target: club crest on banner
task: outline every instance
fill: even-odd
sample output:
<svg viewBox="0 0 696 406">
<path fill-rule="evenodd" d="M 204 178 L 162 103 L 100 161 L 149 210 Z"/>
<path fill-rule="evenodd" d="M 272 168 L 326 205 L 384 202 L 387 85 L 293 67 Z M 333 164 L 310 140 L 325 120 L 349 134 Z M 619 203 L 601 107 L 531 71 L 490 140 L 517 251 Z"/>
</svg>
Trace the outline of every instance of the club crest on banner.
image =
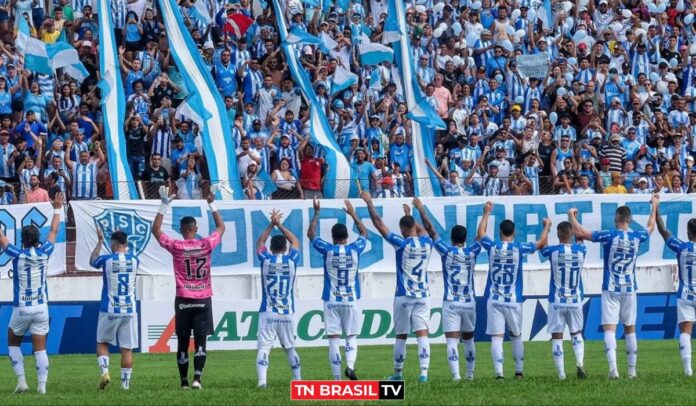
<svg viewBox="0 0 696 406">
<path fill-rule="evenodd" d="M 152 223 L 140 216 L 133 210 L 117 210 L 107 209 L 94 218 L 96 226 L 100 229 L 104 236 L 106 249 L 110 251 L 110 245 L 109 243 L 112 232 L 119 231 L 125 232 L 128 236 L 128 244 L 129 252 L 138 257 L 144 250 L 148 243 L 151 236 L 151 231 Z"/>
</svg>

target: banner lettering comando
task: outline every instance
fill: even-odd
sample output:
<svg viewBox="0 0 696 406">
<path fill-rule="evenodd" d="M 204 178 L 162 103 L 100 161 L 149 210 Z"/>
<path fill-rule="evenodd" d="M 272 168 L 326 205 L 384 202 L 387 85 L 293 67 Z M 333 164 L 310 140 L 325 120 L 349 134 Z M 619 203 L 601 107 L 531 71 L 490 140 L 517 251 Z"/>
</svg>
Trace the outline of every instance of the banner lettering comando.
<svg viewBox="0 0 696 406">
<path fill-rule="evenodd" d="M 232 275 L 258 272 L 258 260 L 255 255 L 256 241 L 268 223 L 270 210 L 278 209 L 284 213 L 284 225 L 301 239 L 299 273 L 321 273 L 323 268 L 322 259 L 305 235 L 313 213 L 312 202 L 308 200 L 291 201 L 252 201 L 218 202 L 217 206 L 226 224 L 226 230 L 221 245 L 214 251 L 212 272 L 217 275 Z M 555 232 L 556 224 L 567 219 L 567 210 L 576 207 L 581 224 L 589 230 L 611 229 L 614 225 L 614 211 L 621 205 L 627 205 L 633 213 L 632 229 L 640 229 L 646 226 L 651 208 L 648 196 L 597 195 L 593 196 L 557 196 L 495 197 L 492 215 L 488 227 L 488 235 L 496 237 L 499 223 L 506 218 L 514 221 L 516 226 L 515 241 L 535 242 L 541 234 L 543 218 L 547 217 L 554 221 L 549 241 L 552 245 L 558 242 Z M 95 227 L 100 227 L 107 237 L 117 228 L 129 234 L 130 249 L 141 261 L 140 273 L 163 276 L 172 273 L 171 255 L 161 248 L 151 235 L 151 226 L 159 206 L 159 201 L 77 201 L 72 203 L 77 228 L 76 265 L 79 270 L 92 270 L 88 262 L 91 251 L 97 242 Z M 468 228 L 468 243 L 473 243 L 485 200 L 480 197 L 461 198 L 422 198 L 435 228 L 444 240 L 449 240 L 449 232 L 454 225 L 460 224 Z M 365 204 L 359 200 L 352 200 L 357 212 L 369 230 L 367 249 L 360 259 L 360 272 L 395 271 L 394 250 L 378 233 L 371 222 Z M 204 236 L 215 229 L 212 217 L 205 201 L 175 201 L 165 217 L 163 231 L 174 238 L 182 238 L 177 230 L 180 219 L 189 215 L 197 219 L 199 235 Z M 666 225 L 675 236 L 686 240 L 686 223 L 694 214 L 695 195 L 662 195 L 661 209 Z M 641 245 L 638 260 L 638 267 L 675 264 L 675 256 L 665 245 L 660 235 L 656 231 L 647 242 Z M 319 227 L 319 236 L 330 241 L 330 228 L 337 222 L 346 222 L 353 238 L 357 235 L 357 229 L 343 210 L 343 202 L 339 200 L 324 200 L 322 206 Z M 376 210 L 383 216 L 386 225 L 395 233 L 399 233 L 398 223 L 403 213 L 402 204 L 411 203 L 410 199 L 375 199 Z M 586 268 L 602 268 L 600 244 L 586 242 L 588 249 Z M 548 269 L 548 261 L 537 252 L 525 258 L 525 269 Z M 440 271 L 441 267 L 438 255 L 434 251 L 428 266 L 429 271 Z M 488 259 L 484 251 L 478 258 L 478 265 L 484 269 Z M 109 248 L 106 243 L 102 252 L 107 252 Z"/>
<path fill-rule="evenodd" d="M 50 203 L 41 203 L 39 204 L 22 204 L 3 206 L 0 210 L 0 227 L 12 245 L 22 248 L 21 230 L 23 226 L 34 224 L 39 228 L 41 235 L 40 240 L 45 241 L 50 230 L 54 209 Z M 66 267 L 66 247 L 65 216 L 62 215 L 54 250 L 49 259 L 47 275 L 52 276 L 65 273 Z M 12 258 L 0 249 L 0 278 L 12 278 Z"/>
</svg>

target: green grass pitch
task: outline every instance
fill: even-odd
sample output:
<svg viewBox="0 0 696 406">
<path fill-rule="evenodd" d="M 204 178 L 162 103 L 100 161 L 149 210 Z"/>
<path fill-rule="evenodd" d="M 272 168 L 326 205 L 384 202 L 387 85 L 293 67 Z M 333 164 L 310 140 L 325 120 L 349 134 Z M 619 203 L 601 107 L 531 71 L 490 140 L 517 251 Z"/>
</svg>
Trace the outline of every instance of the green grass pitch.
<svg viewBox="0 0 696 406">
<path fill-rule="evenodd" d="M 525 378 L 521 381 L 514 380 L 513 362 L 509 342 L 505 344 L 505 381 L 494 381 L 489 343 L 477 343 L 476 377 L 473 382 L 452 383 L 443 345 L 432 345 L 430 380 L 427 384 L 418 384 L 418 359 L 415 345 L 409 345 L 404 375 L 406 380 L 406 404 L 555 404 L 696 404 L 696 378 L 684 377 L 677 342 L 673 340 L 659 341 L 639 341 L 638 378 L 633 380 L 626 379 L 626 361 L 623 341 L 619 341 L 618 360 L 621 380 L 607 381 L 607 367 L 602 341 L 585 342 L 587 380 L 575 379 L 574 357 L 570 343 L 565 341 L 566 381 L 558 381 L 551 356 L 550 344 L 546 342 L 525 343 Z M 47 396 L 35 395 L 36 380 L 33 356 L 25 357 L 25 367 L 32 392 L 19 395 L 12 394 L 16 381 L 8 361 L 0 366 L 0 405 L 48 404 L 53 405 L 130 405 L 135 404 L 158 405 L 254 404 L 259 405 L 290 404 L 289 395 L 290 372 L 282 349 L 274 349 L 271 353 L 268 388 L 262 391 L 256 388 L 255 351 L 209 351 L 202 391 L 180 391 L 175 354 L 136 354 L 130 392 L 120 390 L 119 355 L 111 355 L 112 385 L 102 392 L 96 390 L 100 374 L 94 355 L 51 356 Z M 390 346 L 361 346 L 356 367 L 360 379 L 383 379 L 392 372 L 392 354 Z M 303 379 L 331 379 L 326 348 L 299 348 L 298 352 L 301 358 Z M 462 358 L 461 367 L 465 371 L 465 362 Z"/>
</svg>

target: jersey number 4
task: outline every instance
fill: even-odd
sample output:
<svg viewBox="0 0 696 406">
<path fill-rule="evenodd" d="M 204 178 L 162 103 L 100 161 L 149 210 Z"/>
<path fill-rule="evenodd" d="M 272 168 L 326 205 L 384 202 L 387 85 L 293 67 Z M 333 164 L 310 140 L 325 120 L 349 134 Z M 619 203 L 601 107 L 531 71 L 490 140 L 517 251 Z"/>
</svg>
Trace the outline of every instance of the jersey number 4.
<svg viewBox="0 0 696 406">
<path fill-rule="evenodd" d="M 205 257 L 199 257 L 194 259 L 195 263 L 196 264 L 192 264 L 192 259 L 188 258 L 184 260 L 185 268 L 186 266 L 187 279 L 205 279 L 207 272 L 206 266 L 207 261 Z"/>
</svg>

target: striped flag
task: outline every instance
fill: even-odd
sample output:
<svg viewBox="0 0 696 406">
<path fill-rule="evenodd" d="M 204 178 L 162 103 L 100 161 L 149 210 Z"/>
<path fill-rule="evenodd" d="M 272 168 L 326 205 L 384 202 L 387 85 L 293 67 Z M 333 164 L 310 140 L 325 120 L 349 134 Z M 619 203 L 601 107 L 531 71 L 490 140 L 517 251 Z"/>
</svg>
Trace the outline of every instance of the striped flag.
<svg viewBox="0 0 696 406">
<path fill-rule="evenodd" d="M 337 66 L 333 75 L 332 74 L 332 79 L 331 94 L 334 94 L 348 88 L 354 84 L 358 82 L 358 76 L 347 69 L 341 66 Z"/>
<path fill-rule="evenodd" d="M 394 51 L 389 47 L 376 43 L 363 43 L 358 46 L 359 50 L 360 60 L 363 65 L 376 65 L 383 62 L 392 62 L 394 57 Z"/>
<path fill-rule="evenodd" d="M 193 17 L 204 25 L 206 26 L 210 24 L 212 20 L 210 16 L 210 12 L 207 5 L 205 3 L 206 0 L 196 0 L 193 4 L 190 12 L 192 17 Z"/>
<path fill-rule="evenodd" d="M 206 126 L 205 120 L 211 119 L 212 115 L 203 105 L 202 101 L 196 92 L 186 98 L 179 106 L 176 110 L 176 118 L 179 119 L 186 117 L 196 124 L 201 130 Z"/>
<path fill-rule="evenodd" d="M 237 38 L 241 38 L 246 32 L 253 22 L 253 20 L 245 15 L 240 13 L 236 13 L 229 16 L 227 19 L 223 28 L 223 33 L 228 33 Z"/>
<path fill-rule="evenodd" d="M 319 37 L 322 41 L 325 49 L 330 51 L 334 49 L 338 46 L 338 42 L 336 41 L 330 36 L 324 32 L 321 32 L 319 36 Z"/>
<path fill-rule="evenodd" d="M 51 75 L 53 72 L 49 63 L 49 57 L 47 53 L 46 44 L 38 39 L 31 37 L 30 32 L 29 25 L 23 17 L 19 17 L 18 38 L 17 36 L 16 44 L 19 50 L 24 53 L 25 63 L 24 61 L 25 68 L 31 71 L 49 75 Z"/>
<path fill-rule="evenodd" d="M 324 43 L 321 39 L 314 36 L 303 30 L 298 26 L 294 26 L 291 30 L 286 37 L 285 42 L 284 40 L 283 45 L 287 44 L 292 45 L 301 44 L 305 44 L 316 45 L 324 49 Z M 323 50 L 327 53 L 328 53 L 328 50 Z"/>
<path fill-rule="evenodd" d="M 54 71 L 62 67 L 68 75 L 80 82 L 81 82 L 90 75 L 80 60 L 77 50 L 71 45 L 66 42 L 57 41 L 55 44 L 47 45 L 46 50 L 50 64 L 51 69 Z"/>
</svg>

